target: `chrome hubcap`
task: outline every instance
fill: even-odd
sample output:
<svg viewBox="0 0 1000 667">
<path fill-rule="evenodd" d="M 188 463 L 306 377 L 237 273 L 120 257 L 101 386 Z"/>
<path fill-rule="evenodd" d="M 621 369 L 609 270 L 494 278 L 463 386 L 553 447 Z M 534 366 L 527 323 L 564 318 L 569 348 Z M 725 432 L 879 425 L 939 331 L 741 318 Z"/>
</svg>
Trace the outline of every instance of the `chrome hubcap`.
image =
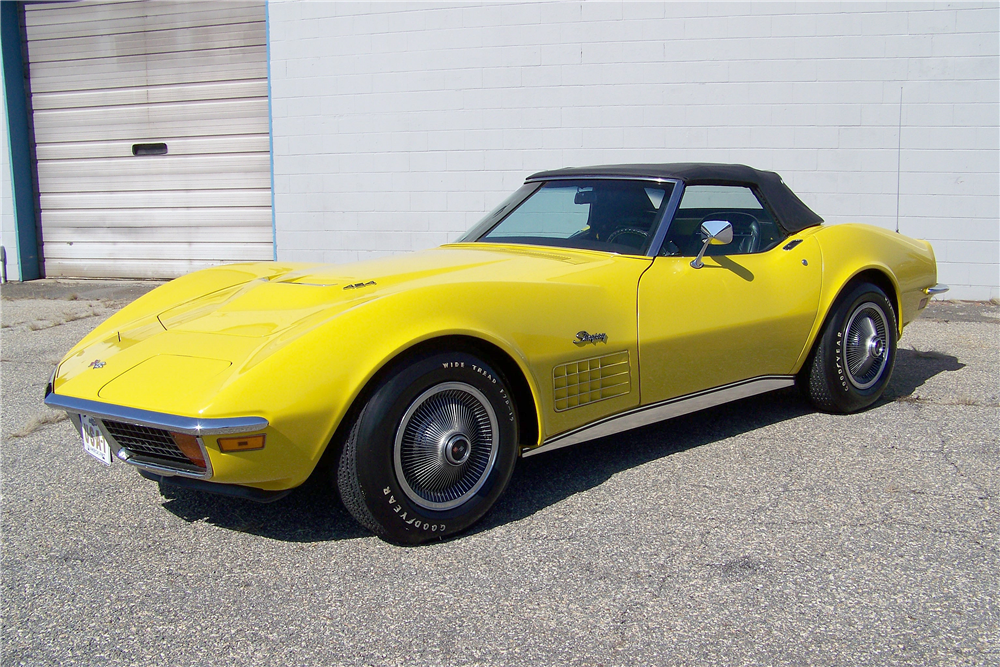
<svg viewBox="0 0 1000 667">
<path fill-rule="evenodd" d="M 393 459 L 397 478 L 404 493 L 411 502 L 423 508 L 440 511 L 458 507 L 472 497 L 481 489 L 494 465 L 498 447 L 498 423 L 494 410 L 486 397 L 473 386 L 460 382 L 447 382 L 432 387 L 416 398 L 404 414 L 396 434 Z"/>
<path fill-rule="evenodd" d="M 863 390 L 872 386 L 880 379 L 888 363 L 887 343 L 890 333 L 887 319 L 881 308 L 873 302 L 865 302 L 854 311 L 845 328 L 845 357 L 848 379 L 857 388 Z"/>
</svg>

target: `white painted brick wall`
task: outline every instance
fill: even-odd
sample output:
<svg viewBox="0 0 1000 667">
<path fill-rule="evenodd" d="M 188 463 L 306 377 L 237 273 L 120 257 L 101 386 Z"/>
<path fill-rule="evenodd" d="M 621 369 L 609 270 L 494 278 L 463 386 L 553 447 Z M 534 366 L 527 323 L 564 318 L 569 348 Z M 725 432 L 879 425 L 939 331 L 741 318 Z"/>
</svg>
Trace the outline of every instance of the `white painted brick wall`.
<svg viewBox="0 0 1000 667">
<path fill-rule="evenodd" d="M 939 259 L 939 280 L 953 286 L 949 298 L 1000 298 L 1000 13 L 997 3 L 907 4 L 546 3 L 462 5 L 271 2 L 269 6 L 278 259 L 340 262 L 433 246 L 455 238 L 536 170 L 600 163 L 694 161 L 739 162 L 779 172 L 795 191 L 831 224 L 856 221 L 894 229 L 896 222 L 897 156 L 900 162 L 900 231 L 932 241 Z M 903 100 L 901 137 L 897 132 L 901 89 Z"/>
</svg>

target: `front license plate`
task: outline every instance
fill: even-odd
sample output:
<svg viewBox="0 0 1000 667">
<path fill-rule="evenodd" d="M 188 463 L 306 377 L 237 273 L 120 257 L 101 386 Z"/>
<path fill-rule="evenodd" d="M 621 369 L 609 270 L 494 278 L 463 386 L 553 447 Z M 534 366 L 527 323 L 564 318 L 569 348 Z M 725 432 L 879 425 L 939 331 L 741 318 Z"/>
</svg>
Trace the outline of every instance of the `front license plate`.
<svg viewBox="0 0 1000 667">
<path fill-rule="evenodd" d="M 107 465 L 111 465 L 112 461 L 111 456 L 111 449 L 108 442 L 101 432 L 97 422 L 94 418 L 86 415 L 81 415 L 81 434 L 85 451 Z"/>
</svg>

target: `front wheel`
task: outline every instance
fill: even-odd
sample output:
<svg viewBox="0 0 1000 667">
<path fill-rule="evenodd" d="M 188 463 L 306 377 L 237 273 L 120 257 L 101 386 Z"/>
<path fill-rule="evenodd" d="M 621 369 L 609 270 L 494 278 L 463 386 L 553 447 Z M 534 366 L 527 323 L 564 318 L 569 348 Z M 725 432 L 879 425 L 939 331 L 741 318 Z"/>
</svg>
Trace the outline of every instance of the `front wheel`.
<svg viewBox="0 0 1000 667">
<path fill-rule="evenodd" d="M 468 528 L 485 514 L 506 487 L 516 462 L 517 424 L 515 407 L 502 375 L 487 363 L 465 352 L 435 354 L 412 362 L 381 383 L 356 418 L 343 446 L 337 470 L 337 484 L 344 504 L 355 519 L 387 541 L 403 544 L 416 544 L 452 535 Z"/>
<path fill-rule="evenodd" d="M 817 408 L 829 412 L 850 413 L 870 406 L 881 396 L 890 379 L 896 357 L 897 329 L 895 312 L 884 292 L 873 284 L 861 283 L 842 296 L 831 311 L 811 359 L 803 369 L 800 380 L 806 393 Z"/>
</svg>

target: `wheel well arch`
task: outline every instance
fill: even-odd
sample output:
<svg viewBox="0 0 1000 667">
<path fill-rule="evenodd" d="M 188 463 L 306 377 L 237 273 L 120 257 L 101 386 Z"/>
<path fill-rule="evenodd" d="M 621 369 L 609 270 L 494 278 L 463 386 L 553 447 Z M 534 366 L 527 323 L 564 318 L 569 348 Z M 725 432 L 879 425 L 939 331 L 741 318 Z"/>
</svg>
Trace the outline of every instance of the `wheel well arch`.
<svg viewBox="0 0 1000 667">
<path fill-rule="evenodd" d="M 856 285 L 862 282 L 868 282 L 880 288 L 885 294 L 894 310 L 896 322 L 897 334 L 901 333 L 901 326 L 902 318 L 900 298 L 895 282 L 885 271 L 877 268 L 868 268 L 854 275 L 841 289 L 832 303 L 832 307 L 836 305 L 841 296 Z"/>
<path fill-rule="evenodd" d="M 505 351 L 496 345 L 482 339 L 466 335 L 445 335 L 422 341 L 399 352 L 383 364 L 357 395 L 338 426 L 324 454 L 326 458 L 337 455 L 338 444 L 348 432 L 357 416 L 381 382 L 412 360 L 437 353 L 461 351 L 475 355 L 497 368 L 507 383 L 514 400 L 518 421 L 519 446 L 537 444 L 539 435 L 538 415 L 533 393 L 527 379 L 516 361 Z"/>
<path fill-rule="evenodd" d="M 800 374 L 808 368 L 819 344 L 821 337 L 841 298 L 858 284 L 865 282 L 873 284 L 881 289 L 888 299 L 894 311 L 896 321 L 897 335 L 901 334 L 902 321 L 900 296 L 893 280 L 885 270 L 879 268 L 871 267 L 862 270 L 855 274 L 842 285 L 834 297 L 827 304 L 817 327 L 813 332 L 811 340 L 803 351 L 797 373 Z"/>
</svg>

